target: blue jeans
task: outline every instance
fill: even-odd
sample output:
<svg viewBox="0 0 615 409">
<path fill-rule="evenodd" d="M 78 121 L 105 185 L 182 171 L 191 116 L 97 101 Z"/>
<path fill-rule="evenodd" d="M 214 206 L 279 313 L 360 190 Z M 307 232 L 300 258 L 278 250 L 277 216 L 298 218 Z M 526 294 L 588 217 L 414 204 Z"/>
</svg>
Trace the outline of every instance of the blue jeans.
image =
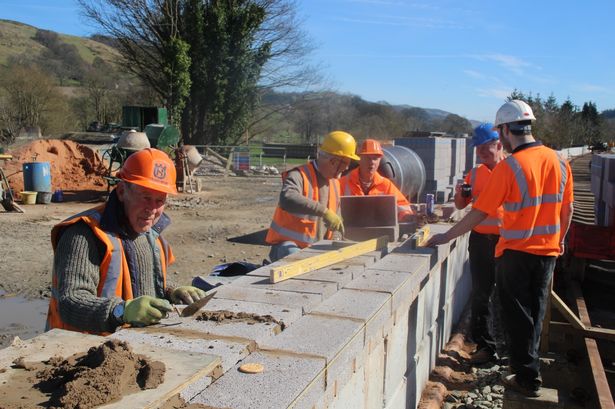
<svg viewBox="0 0 615 409">
<path fill-rule="evenodd" d="M 507 344 L 510 355 L 510 366 L 512 371 L 516 376 L 517 382 L 525 386 L 535 388 L 541 386 L 540 365 L 538 351 L 543 322 L 547 303 L 550 299 L 550 283 L 556 262 L 556 256 L 541 256 L 514 250 L 505 250 L 502 255 L 496 259 L 496 291 L 498 291 L 501 310 L 501 315 L 508 340 Z"/>
<path fill-rule="evenodd" d="M 284 241 L 284 242 L 273 245 L 269 253 L 269 258 L 272 263 L 289 255 L 300 251 L 300 249 L 295 242 L 289 241 Z"/>
</svg>

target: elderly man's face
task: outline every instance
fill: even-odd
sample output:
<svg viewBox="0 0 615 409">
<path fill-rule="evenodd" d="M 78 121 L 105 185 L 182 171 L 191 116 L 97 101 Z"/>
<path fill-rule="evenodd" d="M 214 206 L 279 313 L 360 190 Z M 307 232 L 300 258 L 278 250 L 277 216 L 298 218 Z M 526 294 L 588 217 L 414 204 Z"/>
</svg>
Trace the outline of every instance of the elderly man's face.
<svg viewBox="0 0 615 409">
<path fill-rule="evenodd" d="M 366 177 L 369 176 L 371 179 L 376 172 L 380 164 L 382 156 L 374 154 L 360 154 L 360 160 L 359 165 L 361 174 Z"/>
<path fill-rule="evenodd" d="M 476 147 L 476 153 L 481 162 L 491 168 L 495 166 L 502 158 L 502 143 L 498 140 L 496 140 L 491 142 L 480 145 Z"/>
<path fill-rule="evenodd" d="M 319 160 L 319 171 L 325 178 L 330 179 L 339 178 L 343 172 L 347 169 L 350 163 L 350 159 L 344 157 L 332 155 L 325 160 L 321 162 Z"/>
<path fill-rule="evenodd" d="M 166 202 L 167 194 L 137 185 L 123 182 L 118 185 L 118 197 L 124 206 L 124 210 L 131 228 L 137 233 L 143 233 L 149 231 L 159 220 L 163 212 Z"/>
</svg>

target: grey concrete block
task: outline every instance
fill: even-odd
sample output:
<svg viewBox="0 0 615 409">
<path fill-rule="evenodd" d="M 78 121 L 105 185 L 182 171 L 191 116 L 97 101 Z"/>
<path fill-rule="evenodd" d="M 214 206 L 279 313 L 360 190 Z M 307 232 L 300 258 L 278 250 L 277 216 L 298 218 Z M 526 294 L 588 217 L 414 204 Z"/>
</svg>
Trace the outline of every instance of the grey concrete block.
<svg viewBox="0 0 615 409">
<path fill-rule="evenodd" d="M 255 408 L 286 409 L 300 396 L 304 389 L 314 381 L 321 379 L 321 383 L 311 385 L 317 387 L 324 393 L 324 381 L 318 376 L 324 369 L 324 359 L 315 357 L 286 355 L 261 352 L 256 352 L 240 362 L 214 383 L 192 399 L 189 403 L 198 403 L 216 408 L 251 409 Z M 239 366 L 245 363 L 261 363 L 264 367 L 264 372 L 256 374 L 246 374 L 239 371 Z"/>
<path fill-rule="evenodd" d="M 323 298 L 321 294 L 306 294 L 283 291 L 279 291 L 255 288 L 230 286 L 222 286 L 217 289 L 216 298 L 223 299 L 228 299 L 242 301 L 250 301 L 262 303 L 266 303 L 285 306 L 301 307 L 304 313 L 308 312 L 315 306 L 322 302 Z"/>
<path fill-rule="evenodd" d="M 219 356 L 222 361 L 222 369 L 224 373 L 247 356 L 255 349 L 255 343 L 247 340 L 218 338 L 208 336 L 201 332 L 191 333 L 187 331 L 179 331 L 174 327 L 148 327 L 138 329 L 134 328 L 130 328 L 119 330 L 108 337 L 128 342 L 131 344 L 146 344 L 174 350 L 202 353 Z"/>
<path fill-rule="evenodd" d="M 327 388 L 336 380 L 342 381 L 350 376 L 354 369 L 361 366 L 356 360 L 364 346 L 365 330 L 365 324 L 357 320 L 343 319 L 310 314 L 303 317 L 296 323 L 274 338 L 270 338 L 259 346 L 261 350 L 272 351 L 284 351 L 304 355 L 324 357 L 327 363 Z"/>
<path fill-rule="evenodd" d="M 243 276 L 233 282 L 233 286 L 238 287 L 245 287 L 249 288 L 269 290 L 290 292 L 304 294 L 320 295 L 324 299 L 329 297 L 337 291 L 337 284 L 333 282 L 299 280 L 291 279 L 276 283 L 271 283 L 267 277 L 247 276 Z"/>
<path fill-rule="evenodd" d="M 389 241 L 393 242 L 397 240 L 399 236 L 399 228 L 396 224 L 392 226 L 375 226 L 367 227 L 345 226 L 345 237 L 352 240 L 359 241 L 363 241 L 376 238 L 383 236 L 387 236 Z"/>
<path fill-rule="evenodd" d="M 347 289 L 342 289 L 328 299 L 312 310 L 311 314 L 318 314 L 342 318 L 347 318 L 362 321 L 365 325 L 365 338 L 368 340 L 376 336 L 382 339 L 382 330 L 386 321 L 391 315 L 391 294 L 382 292 Z"/>
<path fill-rule="evenodd" d="M 397 216 L 397 207 L 395 195 L 379 195 L 377 196 L 340 196 L 340 208 L 345 228 L 354 227 L 375 227 L 394 226 L 398 223 Z"/>
</svg>

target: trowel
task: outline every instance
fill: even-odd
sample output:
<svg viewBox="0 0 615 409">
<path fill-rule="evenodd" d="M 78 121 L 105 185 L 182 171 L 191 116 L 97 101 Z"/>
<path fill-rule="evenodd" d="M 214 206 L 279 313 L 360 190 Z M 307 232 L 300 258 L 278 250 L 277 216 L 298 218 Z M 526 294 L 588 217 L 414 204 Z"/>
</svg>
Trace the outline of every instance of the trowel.
<svg viewBox="0 0 615 409">
<path fill-rule="evenodd" d="M 216 290 L 205 297 L 198 300 L 190 304 L 182 310 L 180 316 L 183 317 L 189 317 L 194 315 L 198 311 L 206 305 L 215 295 L 217 292 Z"/>
</svg>

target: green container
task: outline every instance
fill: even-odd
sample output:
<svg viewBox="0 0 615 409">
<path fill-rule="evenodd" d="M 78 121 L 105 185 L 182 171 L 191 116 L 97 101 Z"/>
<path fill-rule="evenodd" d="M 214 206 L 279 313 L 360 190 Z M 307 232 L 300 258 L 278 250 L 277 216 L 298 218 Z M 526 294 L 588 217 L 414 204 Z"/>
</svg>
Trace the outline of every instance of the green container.
<svg viewBox="0 0 615 409">
<path fill-rule="evenodd" d="M 132 128 L 137 129 L 140 131 L 144 131 L 145 127 L 150 124 L 157 124 L 168 125 L 168 116 L 166 108 L 156 107 L 125 106 L 124 106 L 122 109 L 122 126 L 126 128 Z"/>
<path fill-rule="evenodd" d="M 176 146 L 179 141 L 180 137 L 179 131 L 176 127 L 172 125 L 152 124 L 148 124 L 145 128 L 145 132 L 147 136 L 151 146 L 159 149 L 163 149 L 170 146 Z"/>
</svg>

